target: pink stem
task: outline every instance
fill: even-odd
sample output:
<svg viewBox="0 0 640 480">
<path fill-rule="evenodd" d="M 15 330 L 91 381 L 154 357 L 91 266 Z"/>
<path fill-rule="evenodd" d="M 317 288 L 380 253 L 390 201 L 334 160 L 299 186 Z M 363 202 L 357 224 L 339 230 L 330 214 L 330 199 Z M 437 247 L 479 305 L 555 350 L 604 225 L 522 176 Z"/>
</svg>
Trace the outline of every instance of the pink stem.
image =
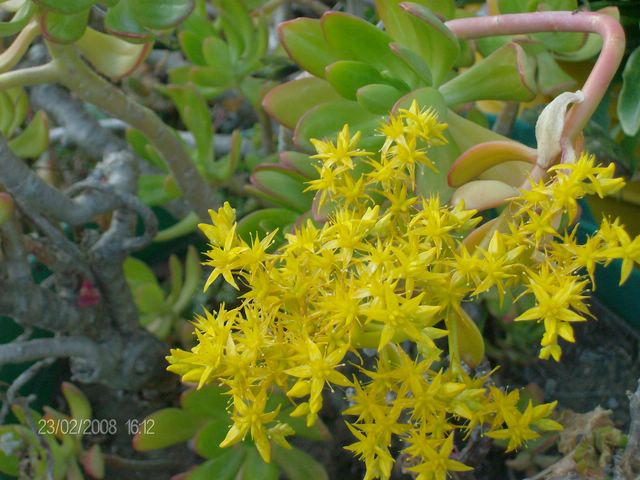
<svg viewBox="0 0 640 480">
<path fill-rule="evenodd" d="M 591 12 L 562 12 L 540 12 L 468 18 L 447 21 L 446 25 L 458 38 L 466 40 L 498 35 L 508 35 L 543 32 L 579 32 L 599 34 L 603 39 L 603 47 L 593 68 L 582 89 L 586 99 L 581 103 L 575 104 L 568 113 L 564 133 L 565 138 L 573 139 L 581 132 L 596 109 L 621 62 L 624 53 L 625 43 L 624 31 L 618 21 L 607 15 Z"/>
</svg>

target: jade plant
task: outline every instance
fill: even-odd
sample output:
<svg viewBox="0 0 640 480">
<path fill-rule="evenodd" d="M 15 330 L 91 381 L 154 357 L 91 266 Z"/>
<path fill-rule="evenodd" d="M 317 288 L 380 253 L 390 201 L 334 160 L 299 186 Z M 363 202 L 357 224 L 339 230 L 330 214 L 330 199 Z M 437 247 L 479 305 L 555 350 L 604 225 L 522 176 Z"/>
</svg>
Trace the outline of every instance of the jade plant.
<svg viewBox="0 0 640 480">
<path fill-rule="evenodd" d="M 0 35 L 5 38 L 18 32 L 11 44 L 0 56 L 0 91 L 46 83 L 57 83 L 76 93 L 80 98 L 139 129 L 159 151 L 174 179 L 177 186 L 193 209 L 201 216 L 206 215 L 206 205 L 213 204 L 211 190 L 197 171 L 184 144 L 156 114 L 128 97 L 118 88 L 100 76 L 101 74 L 112 79 L 120 79 L 134 72 L 147 57 L 157 36 L 173 28 L 190 14 L 194 6 L 193 0 L 163 0 L 159 2 L 150 2 L 143 0 L 123 0 L 98 3 L 92 0 L 78 0 L 61 2 L 46 0 L 39 1 L 25 0 L 20 2 L 1 2 L 0 8 L 15 12 L 9 21 L 3 23 Z M 43 36 L 52 60 L 41 65 L 15 68 L 38 36 Z M 92 15 L 97 15 L 101 22 L 102 32 L 89 26 Z"/>
<path fill-rule="evenodd" d="M 433 11 L 429 10 L 430 2 L 411 3 L 394 0 L 377 0 L 376 7 L 384 32 L 362 19 L 340 12 L 329 12 L 320 19 L 300 18 L 282 24 L 279 29 L 281 42 L 289 55 L 307 74 L 274 88 L 264 98 L 265 109 L 283 126 L 293 130 L 293 140 L 302 152 L 309 152 L 310 138 L 334 137 L 345 121 L 360 130 L 364 148 L 378 148 L 383 140 L 374 133 L 384 115 L 416 100 L 435 109 L 450 127 L 446 130 L 447 146 L 434 153 L 441 168 L 436 172 L 420 167 L 417 177 L 419 191 L 425 194 L 437 192 L 447 201 L 461 183 L 448 170 L 461 155 L 480 145 L 478 156 L 485 158 L 476 168 L 474 176 L 481 176 L 490 163 L 508 162 L 508 166 L 492 168 L 491 173 L 511 184 L 522 184 L 535 160 L 535 151 L 464 118 L 471 105 L 482 100 L 525 102 L 533 100 L 539 92 L 556 94 L 575 85 L 555 62 L 555 58 L 577 60 L 595 55 L 602 46 L 602 34 L 616 16 L 616 9 L 607 9 L 603 14 L 579 13 L 573 17 L 547 16 L 540 11 L 520 22 L 514 20 L 504 25 L 490 24 L 490 17 L 465 19 L 468 13 L 455 10 L 453 2 L 439 2 Z M 261 165 L 254 170 L 250 191 L 276 204 L 296 211 L 307 211 L 313 206 L 308 196 L 302 196 L 305 180 L 316 178 L 317 173 L 301 153 L 283 152 L 279 163 Z M 580 130 L 604 94 L 604 88 L 615 71 L 607 67 L 598 69 L 604 75 L 589 85 L 598 84 L 597 91 L 590 92 L 584 105 L 579 107 L 573 136 Z M 625 47 L 608 35 L 608 53 L 600 60 L 616 66 Z M 531 5 L 526 8 L 576 9 L 576 2 L 557 1 Z M 505 11 L 517 10 L 518 2 L 498 2 Z M 466 25 L 474 24 L 473 31 L 458 31 L 456 25 Z M 484 57 L 473 64 L 475 50 Z M 322 218 L 322 212 L 313 211 L 316 218 Z M 594 31 L 589 18 L 596 18 Z"/>
<path fill-rule="evenodd" d="M 253 174 L 256 191 L 283 206 L 305 191 L 315 193 L 312 219 L 303 219 L 276 244 L 276 231 L 259 230 L 276 222 L 267 216 L 252 220 L 257 232 L 248 240 L 237 234 L 242 227 L 229 203 L 211 213 L 211 223 L 199 226 L 211 242 L 205 264 L 213 268 L 205 288 L 219 276 L 243 293 L 240 307 L 220 310 L 197 321 L 198 344 L 189 350 L 172 349 L 169 369 L 199 387 L 211 382 L 221 385 L 233 400 L 232 425 L 220 446 L 229 447 L 251 438 L 265 462 L 271 460 L 275 432 L 287 427 L 265 400 L 274 392 L 284 392 L 296 406 L 290 416 L 314 425 L 323 407 L 325 387 L 345 394 L 350 404 L 344 411 L 355 442 L 345 447 L 366 464 L 366 478 L 389 478 L 396 459 L 391 446 L 399 441 L 403 470 L 420 479 L 445 478 L 450 472 L 470 470 L 457 450 L 459 431 L 465 440 L 476 430 L 503 443 L 509 452 L 561 426 L 551 418 L 555 403 L 521 405 L 518 391 L 508 392 L 491 385 L 489 372 L 476 371 L 484 359 L 484 340 L 463 304 L 491 291 L 501 305 L 508 294 L 526 305 L 514 320 L 542 324 L 539 358 L 560 361 L 563 341 L 574 342 L 574 325 L 589 318 L 586 300 L 594 284 L 594 266 L 621 260 L 621 284 L 640 260 L 640 237 L 632 238 L 618 220 L 604 219 L 601 228 L 582 245 L 577 240 L 578 201 L 587 195 L 607 196 L 618 192 L 625 183 L 614 175 L 613 165 L 601 166 L 582 149 L 581 131 L 598 105 L 622 58 L 625 37 L 615 17 L 589 12 L 544 12 L 454 19 L 444 23 L 424 5 L 381 0 L 375 3 L 388 34 L 363 20 L 336 11 L 325 14 L 321 20 L 297 19 L 281 26 L 281 39 L 289 54 L 311 74 L 276 88 L 265 97 L 265 108 L 285 126 L 294 129 L 294 140 L 303 151 L 315 150 L 312 163 L 301 154 L 284 153 L 281 165 L 261 165 Z M 465 71 L 451 72 L 463 49 L 459 41 L 502 35 L 536 34 L 540 32 L 577 32 L 578 48 L 594 33 L 602 37 L 602 51 L 581 91 L 560 93 L 543 111 L 536 124 L 537 149 L 530 148 L 485 129 L 455 112 L 464 104 L 483 99 L 527 101 L 535 97 L 533 66 L 518 43 L 507 43 Z M 294 179 L 313 167 L 318 173 L 305 185 L 282 188 L 278 173 Z M 498 217 L 488 221 L 476 213 L 497 207 Z"/>
<path fill-rule="evenodd" d="M 12 152 L 20 158 L 36 159 L 45 151 L 49 144 L 49 127 L 47 115 L 42 111 L 38 111 L 28 123 L 24 126 L 29 110 L 29 103 L 27 95 L 24 89 L 18 87 L 4 91 L 0 91 L 0 132 L 9 140 L 8 145 Z"/>
</svg>

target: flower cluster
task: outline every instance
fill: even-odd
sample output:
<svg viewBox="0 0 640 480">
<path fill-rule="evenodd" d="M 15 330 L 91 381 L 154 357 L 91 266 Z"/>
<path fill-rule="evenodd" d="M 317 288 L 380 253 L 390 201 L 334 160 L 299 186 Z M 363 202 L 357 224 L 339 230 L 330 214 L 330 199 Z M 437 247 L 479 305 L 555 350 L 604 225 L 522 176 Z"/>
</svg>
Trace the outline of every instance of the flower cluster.
<svg viewBox="0 0 640 480">
<path fill-rule="evenodd" d="M 322 408 L 324 387 L 343 390 L 349 401 L 349 426 L 356 440 L 347 448 L 366 463 L 367 478 L 389 478 L 393 464 L 392 443 L 400 445 L 408 468 L 419 479 L 444 479 L 449 471 L 468 470 L 456 453 L 454 437 L 469 435 L 475 429 L 504 442 L 511 451 L 544 432 L 561 428 L 549 417 L 556 403 L 522 406 L 518 392 L 506 393 L 489 383 L 487 375 L 472 375 L 468 367 L 477 366 L 484 356 L 483 337 L 462 306 L 464 302 L 493 288 L 502 296 L 508 290 L 535 297 L 535 305 L 518 318 L 545 322 L 542 356 L 560 357 L 559 337 L 573 342 L 571 323 L 584 319 L 587 281 L 594 265 L 622 257 L 626 267 L 638 259 L 639 239 L 631 240 L 617 222 L 606 223 L 599 233 L 580 246 L 565 225 L 576 216 L 576 199 L 590 192 L 606 194 L 622 186 L 609 169 L 595 166 L 585 155 L 574 165 L 553 170 L 551 182 L 537 184 L 512 202 L 501 221 L 483 225 L 473 211 L 442 205 L 438 197 L 423 198 L 415 192 L 416 167 L 436 168 L 428 157 L 428 149 L 446 142 L 435 112 L 412 106 L 394 115 L 381 130 L 387 139 L 379 156 L 357 149 L 359 134 L 351 136 L 346 125 L 335 142 L 313 141 L 318 153 L 320 178 L 311 183 L 321 207 L 331 211 L 325 223 L 304 222 L 287 235 L 285 244 L 271 252 L 273 234 L 246 243 L 236 234 L 235 211 L 227 204 L 212 215 L 212 225 L 200 225 L 212 245 L 206 264 L 214 268 L 207 285 L 220 276 L 241 291 L 242 306 L 200 316 L 195 323 L 198 344 L 189 351 L 171 350 L 169 369 L 187 381 L 202 385 L 213 380 L 227 388 L 232 402 L 232 426 L 221 446 L 236 444 L 249 433 L 264 459 L 269 461 L 271 440 L 285 445 L 290 428 L 276 420 L 277 410 L 267 411 L 267 399 L 274 390 L 284 391 L 295 407 L 291 416 L 304 416 L 311 426 Z M 376 349 L 376 360 L 364 360 Z"/>
</svg>

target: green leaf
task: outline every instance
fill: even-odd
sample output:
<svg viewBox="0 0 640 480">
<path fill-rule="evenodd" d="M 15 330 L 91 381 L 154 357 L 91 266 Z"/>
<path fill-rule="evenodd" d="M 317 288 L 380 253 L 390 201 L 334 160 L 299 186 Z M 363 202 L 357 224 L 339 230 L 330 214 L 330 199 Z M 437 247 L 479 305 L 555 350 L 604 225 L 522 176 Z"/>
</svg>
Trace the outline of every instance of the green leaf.
<svg viewBox="0 0 640 480">
<path fill-rule="evenodd" d="M 633 136 L 637 134 L 640 128 L 640 47 L 637 47 L 628 59 L 623 72 L 623 85 L 618 100 L 617 109 L 618 116 L 622 127 L 626 135 Z"/>
<path fill-rule="evenodd" d="M 222 418 L 227 419 L 226 409 L 229 403 L 230 397 L 224 394 L 226 390 L 214 384 L 210 384 L 198 389 L 193 388 L 186 391 L 181 395 L 180 401 L 181 407 L 199 416 L 215 419 Z"/>
<path fill-rule="evenodd" d="M 181 31 L 188 31 L 194 34 L 202 40 L 210 36 L 217 34 L 213 24 L 209 19 L 206 10 L 206 4 L 200 0 L 196 0 L 196 4 L 192 12 L 184 21 L 181 26 Z"/>
<path fill-rule="evenodd" d="M 183 31 L 179 33 L 178 37 L 181 49 L 191 64 L 202 66 L 206 63 L 203 51 L 203 39 L 191 31 Z"/>
<path fill-rule="evenodd" d="M 453 19 L 456 14 L 456 2 L 453 0 L 417 0 L 411 3 L 418 4 L 428 8 L 438 16 L 447 20 Z"/>
<path fill-rule="evenodd" d="M 6 112 L 0 109 L 0 116 L 7 114 L 12 120 L 5 135 L 9 137 L 22 125 L 29 111 L 29 103 L 27 94 L 24 88 L 17 87 L 6 90 L 4 94 L 8 95 L 12 105 Z M 2 121 L 0 118 L 0 124 Z"/>
<path fill-rule="evenodd" d="M 193 440 L 193 447 L 196 453 L 202 457 L 207 459 L 211 459 L 219 457 L 226 453 L 228 449 L 219 447 L 221 442 L 225 439 L 230 427 L 230 422 L 225 413 L 225 410 L 221 410 L 220 412 L 224 418 L 207 422 L 197 433 Z"/>
<path fill-rule="evenodd" d="M 176 315 L 181 313 L 191 301 L 200 283 L 202 275 L 202 268 L 196 248 L 192 245 L 189 245 L 187 252 L 187 256 L 185 262 L 185 269 L 184 282 L 172 309 Z"/>
<path fill-rule="evenodd" d="M 169 172 L 166 163 L 154 145 L 152 145 L 141 131 L 134 129 L 127 129 L 126 134 L 126 139 L 136 155 L 145 160 L 151 165 L 165 172 Z"/>
<path fill-rule="evenodd" d="M 234 33 L 238 38 L 236 47 L 230 40 L 231 50 L 234 54 L 235 59 L 239 59 L 242 56 L 248 54 L 255 43 L 255 38 L 256 30 L 249 14 L 242 1 L 234 0 L 216 0 L 215 3 L 219 10 L 219 18 L 226 35 L 230 27 L 233 29 Z"/>
<path fill-rule="evenodd" d="M 13 118 L 14 106 L 8 93 L 0 90 L 0 131 L 3 135 L 8 136 L 11 132 L 11 127 L 13 122 Z"/>
<path fill-rule="evenodd" d="M 215 71 L 228 82 L 233 81 L 233 75 L 234 67 L 229 47 L 224 41 L 217 37 L 212 36 L 206 39 L 203 44 L 202 47 L 205 63 Z"/>
<path fill-rule="evenodd" d="M 245 216 L 238 222 L 237 233 L 244 241 L 249 242 L 256 238 L 263 238 L 270 233 L 277 229 L 281 232 L 286 230 L 298 220 L 299 216 L 299 212 L 285 208 L 266 208 L 251 213 Z"/>
<path fill-rule="evenodd" d="M 482 360 L 484 356 L 484 340 L 478 327 L 475 323 L 464 310 L 459 309 L 459 315 L 453 319 L 457 327 L 457 338 L 459 351 L 461 355 L 461 359 L 473 368 L 477 366 Z"/>
<path fill-rule="evenodd" d="M 587 39 L 587 33 L 561 32 L 544 32 L 542 33 L 532 34 L 531 38 L 539 41 L 545 46 L 547 51 L 551 51 L 555 53 L 564 53 L 569 54 L 581 48 L 585 43 Z"/>
<path fill-rule="evenodd" d="M 498 7 L 500 14 L 521 13 L 533 11 L 529 9 L 530 0 L 497 0 Z"/>
<path fill-rule="evenodd" d="M 409 48 L 397 43 L 391 43 L 390 46 L 392 53 L 405 62 L 419 78 L 424 84 L 424 86 L 430 86 L 433 84 L 433 80 L 431 72 L 425 60 L 420 55 Z"/>
<path fill-rule="evenodd" d="M 82 421 L 86 421 L 92 417 L 92 411 L 90 403 L 84 394 L 74 385 L 68 382 L 63 382 L 62 387 L 62 392 L 69 407 L 71 418 L 72 418 Z"/>
<path fill-rule="evenodd" d="M 5 452 L 0 450 L 0 472 L 14 477 L 18 477 L 20 473 L 19 469 L 20 461 L 16 455 L 7 455 Z M 5 441 L 9 441 L 8 440 L 5 436 Z"/>
<path fill-rule="evenodd" d="M 147 427 L 134 436 L 133 441 L 133 446 L 136 451 L 145 451 L 161 449 L 175 444 L 185 442 L 193 437 L 205 421 L 200 415 L 182 409 L 174 408 L 167 408 L 155 412 L 145 418 L 144 422 Z"/>
<path fill-rule="evenodd" d="M 34 4 L 31 1 L 25 1 L 13 16 L 10 21 L 4 21 L 0 22 L 0 37 L 5 37 L 15 35 L 28 23 L 32 16 Z"/>
<path fill-rule="evenodd" d="M 402 7 L 410 14 L 408 17 L 412 23 L 418 46 L 417 51 L 429 66 L 432 76 L 434 86 L 439 86 L 450 71 L 460 53 L 460 47 L 456 37 L 428 7 L 414 3 L 403 3 Z"/>
<path fill-rule="evenodd" d="M 204 171 L 208 170 L 214 159 L 213 127 L 207 102 L 194 86 L 190 85 L 172 85 L 167 88 L 167 92 L 176 106 L 183 122 L 189 131 L 193 134 L 196 145 L 196 164 Z"/>
<path fill-rule="evenodd" d="M 335 140 L 337 134 L 345 124 L 349 125 L 352 132 L 361 131 L 362 135 L 361 148 L 370 148 L 381 145 L 380 138 L 372 138 L 373 135 L 383 119 L 380 115 L 370 113 L 357 103 L 344 100 L 338 100 L 320 104 L 308 111 L 298 122 L 294 135 L 294 141 L 298 146 L 310 148 L 310 138 Z"/>
<path fill-rule="evenodd" d="M 249 49 L 244 54 L 241 58 L 236 67 L 237 75 L 242 76 L 250 75 L 254 71 L 260 68 L 262 60 L 268 50 L 269 36 L 269 23 L 266 17 L 262 16 L 257 19 L 257 24 L 255 28 L 254 39 L 249 45 Z"/>
<path fill-rule="evenodd" d="M 537 68 L 537 77 L 539 89 L 544 95 L 555 96 L 564 91 L 573 90 L 577 84 L 576 80 L 564 71 L 558 64 L 549 52 L 542 52 L 536 56 Z"/>
<path fill-rule="evenodd" d="M 391 52 L 389 45 L 392 41 L 391 37 L 371 24 L 355 16 L 339 12 L 329 12 L 322 17 L 321 22 L 322 30 L 329 45 L 344 60 L 357 60 L 367 63 L 382 73 L 387 73 L 409 85 L 415 84 L 416 76 L 406 65 Z"/>
<path fill-rule="evenodd" d="M 279 468 L 273 463 L 268 464 L 263 460 L 255 447 L 247 447 L 247 455 L 244 463 L 241 480 L 278 480 L 280 472 Z"/>
<path fill-rule="evenodd" d="M 109 9 L 105 17 L 104 24 L 107 31 L 130 42 L 135 43 L 148 42 L 152 40 L 153 34 L 140 24 L 133 11 L 134 6 L 130 0 L 120 0 L 117 5 Z"/>
<path fill-rule="evenodd" d="M 23 131 L 9 142 L 10 149 L 20 158 L 37 158 L 46 150 L 49 144 L 49 125 L 47 116 L 42 110 L 36 113 L 33 119 Z"/>
<path fill-rule="evenodd" d="M 180 192 L 176 192 L 172 190 L 167 189 L 167 180 L 169 177 L 165 174 L 142 174 L 138 179 L 138 195 L 143 202 L 149 206 L 158 206 L 163 205 L 181 196 Z"/>
<path fill-rule="evenodd" d="M 95 0 L 33 0 L 34 3 L 43 7 L 49 10 L 65 14 L 75 14 L 88 9 L 95 3 Z"/>
<path fill-rule="evenodd" d="M 588 35 L 586 40 L 580 48 L 571 52 L 554 52 L 554 56 L 559 60 L 571 62 L 581 62 L 590 59 L 599 53 L 603 44 L 603 38 L 598 34 L 593 33 Z M 620 21 L 620 10 L 615 6 L 603 8 L 597 11 L 597 13 L 609 16 L 619 21 Z"/>
<path fill-rule="evenodd" d="M 246 449 L 239 447 L 230 447 L 220 456 L 205 462 L 189 472 L 187 476 L 187 480 L 234 480 L 246 456 Z"/>
<path fill-rule="evenodd" d="M 461 116 L 450 110 L 447 113 L 446 122 L 448 126 L 447 130 L 452 136 L 462 151 L 465 151 L 476 145 L 486 142 L 499 141 L 510 142 L 511 140 L 506 137 L 494 132 L 487 128 L 481 126 L 476 123 Z"/>
<path fill-rule="evenodd" d="M 276 245 L 284 241 L 284 233 L 298 220 L 300 213 L 291 209 L 283 208 L 266 208 L 251 213 L 245 216 L 238 222 L 237 233 L 244 241 L 249 242 L 254 238 L 263 238 L 269 233 L 277 229 L 279 230 L 274 241 Z"/>
<path fill-rule="evenodd" d="M 138 23 L 144 27 L 153 30 L 165 30 L 176 26 L 189 16 L 194 7 L 194 0 L 120 0 L 119 4 L 128 2 L 130 5 L 130 12 Z"/>
<path fill-rule="evenodd" d="M 492 53 L 491 55 L 446 83 L 440 87 L 440 91 L 446 100 L 448 105 L 455 105 L 478 100 L 507 100 L 528 101 L 534 98 L 536 93 L 533 66 L 528 60 L 522 48 L 515 43 L 510 43 Z"/>
<path fill-rule="evenodd" d="M 306 453 L 296 448 L 286 449 L 274 444 L 272 455 L 275 462 L 282 470 L 289 480 L 329 480 L 328 475 L 323 466 L 312 457 Z"/>
<path fill-rule="evenodd" d="M 280 162 L 283 165 L 294 170 L 303 176 L 310 179 L 314 179 L 318 178 L 318 172 L 315 167 L 318 163 L 317 159 L 312 159 L 307 155 L 299 152 L 289 151 L 284 151 L 279 154 Z"/>
<path fill-rule="evenodd" d="M 219 92 L 219 94 L 232 87 L 232 77 L 226 72 L 222 72 L 212 67 L 206 66 L 204 67 L 196 67 L 192 68 L 189 75 L 189 79 L 198 86 L 209 87 L 214 87 Z"/>
<path fill-rule="evenodd" d="M 391 86 L 382 84 L 372 84 L 363 87 L 357 90 L 357 100 L 359 104 L 371 113 L 382 115 L 387 115 L 397 101 L 402 95 L 400 91 Z"/>
<path fill-rule="evenodd" d="M 128 41 L 100 32 L 88 27 L 83 36 L 75 43 L 82 54 L 100 73 L 113 78 L 120 78 L 131 74 L 144 61 L 151 50 L 152 43 L 134 44 L 130 43 L 131 37 L 126 37 Z M 140 37 L 139 41 L 146 42 L 150 39 L 146 37 Z"/>
<path fill-rule="evenodd" d="M 127 280 L 131 287 L 135 288 L 140 285 L 148 283 L 153 283 L 157 284 L 157 280 L 153 271 L 142 261 L 133 257 L 127 257 L 123 264 L 124 273 Z"/>
<path fill-rule="evenodd" d="M 167 313 L 169 309 L 165 297 L 165 293 L 157 283 L 146 283 L 131 289 L 137 307 L 142 315 L 147 315 L 152 314 L 150 320 L 151 322 L 159 315 Z"/>
<path fill-rule="evenodd" d="M 228 181 L 236 171 L 240 162 L 242 155 L 242 135 L 240 130 L 237 129 L 232 132 L 230 143 L 230 152 L 217 161 L 210 164 L 206 172 L 208 178 L 214 182 L 221 184 Z"/>
<path fill-rule="evenodd" d="M 274 117 L 281 124 L 290 129 L 294 129 L 297 123 L 306 112 L 318 104 L 340 99 L 340 97 L 333 88 L 327 81 L 313 77 L 307 77 L 282 84 L 270 90 L 264 98 L 262 103 L 264 108 L 270 116 Z"/>
<path fill-rule="evenodd" d="M 254 171 L 251 177 L 251 181 L 254 188 L 249 191 L 259 194 L 262 193 L 261 197 L 279 205 L 295 210 L 301 213 L 307 211 L 311 206 L 313 198 L 313 192 L 304 192 L 305 186 L 305 179 L 281 166 L 275 165 L 259 165 Z"/>
<path fill-rule="evenodd" d="M 184 275 L 182 263 L 176 255 L 171 255 L 169 258 L 169 293 L 167 296 L 167 303 L 174 304 L 179 295 L 183 285 L 184 279 Z"/>
<path fill-rule="evenodd" d="M 43 36 L 48 40 L 55 43 L 66 44 L 70 44 L 80 39 L 85 32 L 89 19 L 90 9 L 73 14 L 63 14 L 52 11 L 45 11 L 40 18 L 40 24 Z"/>
<path fill-rule="evenodd" d="M 154 239 L 154 242 L 165 242 L 193 233 L 200 222 L 199 217 L 193 211 L 173 225 L 159 232 Z"/>
<path fill-rule="evenodd" d="M 357 61 L 339 61 L 329 65 L 326 69 L 326 79 L 341 96 L 349 100 L 356 100 L 356 93 L 359 88 L 370 84 L 381 83 L 385 83 L 383 77 L 377 70 L 366 63 Z"/>
<path fill-rule="evenodd" d="M 317 77 L 324 78 L 325 68 L 339 59 L 329 46 L 324 36 L 322 28 L 319 20 L 306 18 L 297 18 L 297 19 L 284 22 L 278 27 L 278 31 L 281 43 L 291 58 L 302 68 Z"/>
</svg>

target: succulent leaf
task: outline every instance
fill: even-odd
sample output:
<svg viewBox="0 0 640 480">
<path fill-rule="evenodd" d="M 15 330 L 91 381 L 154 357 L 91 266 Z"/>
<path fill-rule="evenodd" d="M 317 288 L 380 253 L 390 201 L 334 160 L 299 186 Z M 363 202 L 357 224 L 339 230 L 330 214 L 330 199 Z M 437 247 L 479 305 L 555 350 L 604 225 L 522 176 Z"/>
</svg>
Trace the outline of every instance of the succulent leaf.
<svg viewBox="0 0 640 480">
<path fill-rule="evenodd" d="M 534 165 L 536 158 L 536 151 L 518 142 L 510 141 L 491 141 L 476 145 L 467 150 L 461 155 L 456 160 L 449 171 L 448 178 L 448 184 L 453 187 L 458 187 L 476 178 L 492 167 L 506 162 L 519 161 L 524 161 Z"/>
<path fill-rule="evenodd" d="M 478 100 L 509 100 L 528 101 L 534 98 L 536 93 L 533 66 L 520 46 L 512 42 L 500 48 L 481 61 L 444 84 L 440 90 L 449 105 L 455 105 Z"/>
<path fill-rule="evenodd" d="M 452 197 L 451 202 L 454 206 L 463 202 L 465 209 L 483 211 L 488 209 L 495 208 L 505 203 L 509 199 L 519 196 L 519 190 L 505 183 L 494 180 L 474 180 L 464 184 L 456 190 Z"/>
<path fill-rule="evenodd" d="M 271 89 L 265 96 L 262 103 L 265 110 L 281 124 L 290 129 L 294 129 L 302 116 L 310 109 L 318 104 L 341 99 L 329 83 L 319 78 L 313 77 L 307 77 L 288 82 Z"/>
<path fill-rule="evenodd" d="M 339 59 L 329 46 L 325 37 L 319 20 L 307 18 L 297 18 L 297 19 L 284 22 L 279 26 L 278 30 L 281 43 L 289 55 L 299 66 L 313 75 L 320 78 L 324 78 L 325 68 Z"/>
<path fill-rule="evenodd" d="M 456 37 L 429 8 L 419 4 L 407 2 L 400 5 L 409 14 L 407 17 L 412 25 L 414 30 L 418 47 L 416 50 L 429 66 L 433 79 L 433 86 L 439 86 L 456 61 L 460 51 L 460 47 Z"/>
</svg>

